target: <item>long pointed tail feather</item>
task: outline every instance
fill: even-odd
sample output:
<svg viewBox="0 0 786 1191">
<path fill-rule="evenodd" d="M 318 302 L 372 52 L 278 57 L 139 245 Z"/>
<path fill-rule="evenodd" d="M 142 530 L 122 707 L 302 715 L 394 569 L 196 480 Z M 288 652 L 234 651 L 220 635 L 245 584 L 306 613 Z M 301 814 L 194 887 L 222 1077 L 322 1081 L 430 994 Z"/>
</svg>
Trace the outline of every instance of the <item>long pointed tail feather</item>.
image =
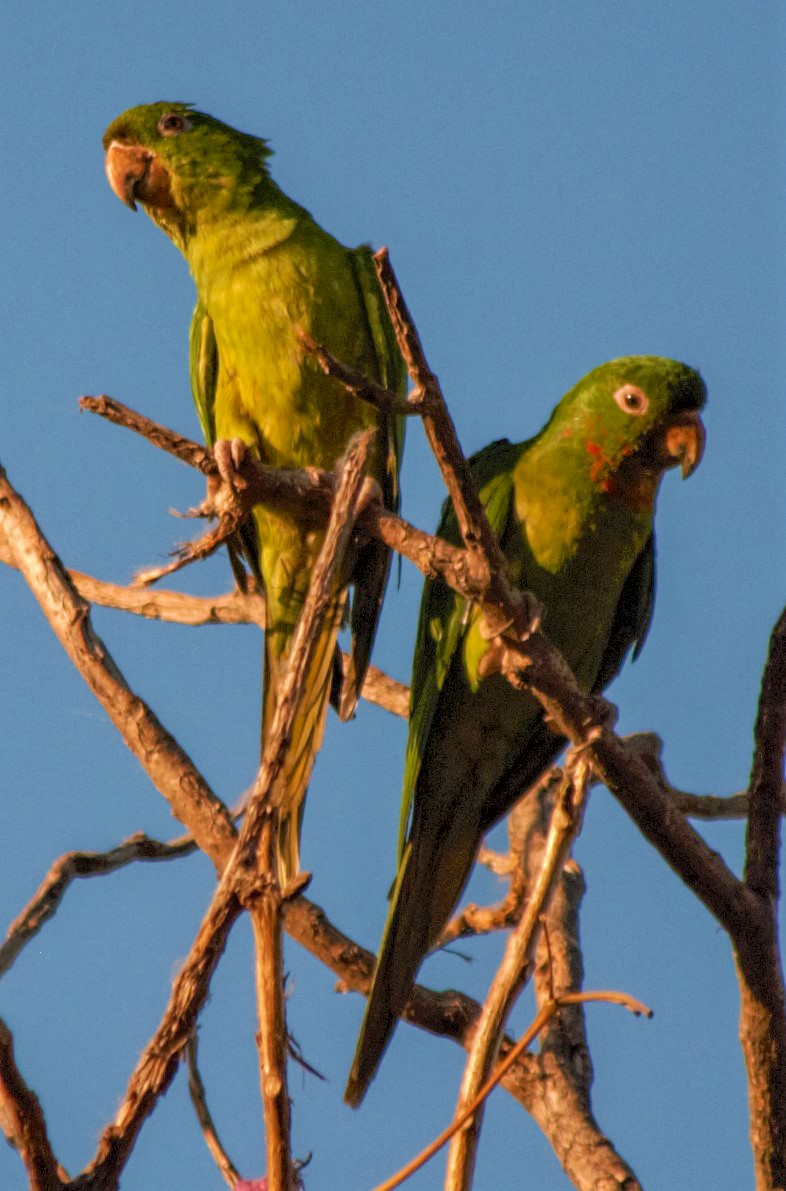
<svg viewBox="0 0 786 1191">
<path fill-rule="evenodd" d="M 393 891 L 377 963 L 355 1054 L 344 1095 L 345 1101 L 353 1107 L 358 1106 L 375 1074 L 399 1017 L 409 999 L 418 969 L 439 935 L 462 892 L 475 858 L 480 837 L 471 824 L 452 822 L 442 831 L 413 830 L 412 840 L 406 845 Z"/>
<path fill-rule="evenodd" d="M 299 873 L 299 840 L 306 793 L 315 756 L 321 746 L 330 694 L 336 641 L 341 622 L 346 597 L 344 593 L 330 606 L 317 642 L 302 702 L 294 726 L 285 769 L 285 794 L 280 816 L 278 848 L 278 878 L 283 888 Z M 280 628 L 266 631 L 264 663 L 262 737 L 264 743 L 274 716 L 281 679 L 291 643 L 291 631 Z"/>
<path fill-rule="evenodd" d="M 338 711 L 342 721 L 346 721 L 354 715 L 370 659 L 390 568 L 391 555 L 389 549 L 378 542 L 370 542 L 362 549 L 355 564 L 353 575 L 355 585 L 351 610 L 351 622 L 352 636 L 349 660 L 340 695 Z"/>
</svg>

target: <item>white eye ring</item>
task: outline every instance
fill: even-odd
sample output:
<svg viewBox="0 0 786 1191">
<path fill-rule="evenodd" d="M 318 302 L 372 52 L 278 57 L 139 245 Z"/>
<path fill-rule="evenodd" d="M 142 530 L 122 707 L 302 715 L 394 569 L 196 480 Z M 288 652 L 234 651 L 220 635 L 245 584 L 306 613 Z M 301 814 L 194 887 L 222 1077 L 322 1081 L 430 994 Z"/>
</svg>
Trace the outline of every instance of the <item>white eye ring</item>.
<svg viewBox="0 0 786 1191">
<path fill-rule="evenodd" d="M 176 136 L 183 132 L 187 131 L 192 127 L 191 122 L 187 117 L 175 112 L 170 112 L 163 115 L 159 121 L 158 126 L 159 133 L 164 136 Z"/>
<path fill-rule="evenodd" d="M 649 404 L 649 399 L 642 389 L 632 384 L 625 384 L 614 392 L 613 399 L 622 411 L 630 415 L 641 416 L 647 411 Z"/>
</svg>

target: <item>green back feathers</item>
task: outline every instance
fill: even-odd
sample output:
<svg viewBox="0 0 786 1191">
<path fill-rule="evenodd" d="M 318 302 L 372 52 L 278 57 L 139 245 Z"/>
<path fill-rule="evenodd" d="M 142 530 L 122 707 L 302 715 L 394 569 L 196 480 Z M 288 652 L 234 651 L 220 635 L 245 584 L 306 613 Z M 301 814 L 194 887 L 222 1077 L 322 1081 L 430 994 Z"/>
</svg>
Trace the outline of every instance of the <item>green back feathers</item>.
<svg viewBox="0 0 786 1191">
<path fill-rule="evenodd" d="M 471 465 L 486 513 L 506 552 L 516 583 L 534 587 L 543 569 L 555 569 L 555 582 L 559 582 L 558 559 L 564 563 L 576 555 L 577 543 L 595 526 L 600 506 L 606 504 L 613 477 L 627 459 L 644 453 L 658 426 L 675 414 L 701 409 L 706 400 L 706 388 L 700 374 L 682 363 L 656 356 L 628 356 L 608 362 L 590 372 L 564 396 L 537 437 L 514 445 L 505 439 L 491 444 L 472 457 Z M 409 735 L 407 743 L 399 837 L 399 858 L 403 856 L 419 772 L 445 680 L 458 648 L 463 649 L 464 682 L 477 689 L 477 633 L 470 632 L 478 613 L 437 580 L 424 586 L 412 676 Z M 654 537 L 652 531 L 652 506 L 641 512 L 647 527 L 641 548 L 626 575 L 593 688 L 601 691 L 615 676 L 631 648 L 637 657 L 649 627 L 654 597 Z M 460 539 L 452 508 L 446 502 L 437 535 L 458 544 Z"/>
</svg>

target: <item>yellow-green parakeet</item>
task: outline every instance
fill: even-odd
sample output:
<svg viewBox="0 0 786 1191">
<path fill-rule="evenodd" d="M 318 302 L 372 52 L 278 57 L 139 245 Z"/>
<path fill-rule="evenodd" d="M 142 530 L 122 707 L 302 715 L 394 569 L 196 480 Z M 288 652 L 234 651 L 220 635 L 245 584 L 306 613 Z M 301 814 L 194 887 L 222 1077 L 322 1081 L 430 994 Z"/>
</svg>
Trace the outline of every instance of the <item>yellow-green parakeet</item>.
<svg viewBox="0 0 786 1191">
<path fill-rule="evenodd" d="M 614 678 L 631 647 L 637 656 L 652 614 L 655 557 L 653 523 L 658 486 L 664 470 L 678 464 L 686 476 L 699 464 L 705 436 L 699 412 L 707 399 L 705 385 L 698 373 L 681 363 L 654 356 L 632 356 L 611 361 L 593 370 L 563 397 L 542 432 L 526 443 L 494 442 L 473 458 L 472 466 L 485 508 L 517 582 L 543 602 L 543 629 L 569 663 L 584 690 L 599 692 Z M 483 836 L 554 759 L 563 743 L 546 725 L 542 707 L 532 695 L 514 688 L 498 673 L 483 677 L 482 661 L 490 646 L 482 631 L 482 616 L 443 584 L 433 580 L 425 584 L 413 669 L 398 873 L 361 1033 L 346 1092 L 346 1101 L 357 1106 L 375 1072 L 423 959 L 435 944 L 464 887 Z M 438 533 L 452 542 L 460 542 L 453 512 L 445 511 Z"/>
<path fill-rule="evenodd" d="M 138 203 L 184 254 L 196 284 L 197 300 L 191 327 L 192 391 L 207 444 L 240 439 L 258 460 L 273 466 L 333 468 L 354 432 L 371 425 L 378 428 L 368 465 L 368 474 L 379 482 L 387 508 L 397 508 L 402 427 L 349 394 L 323 371 L 299 342 L 297 327 L 308 333 L 336 357 L 392 390 L 403 389 L 404 371 L 367 247 L 347 250 L 276 186 L 269 172 L 267 142 L 238 131 L 187 104 L 162 102 L 132 108 L 116 119 L 105 132 L 106 170 L 112 189 L 132 210 Z M 353 639 L 350 663 L 341 696 L 341 718 L 351 716 L 367 667 L 389 568 L 389 550 L 373 541 L 354 551 L 336 584 L 335 595 L 319 644 L 288 758 L 279 842 L 279 877 L 285 883 L 299 871 L 299 824 L 313 758 L 321 742 L 332 677 L 337 633 L 346 613 L 349 583 L 354 584 L 351 618 Z M 254 509 L 255 533 L 248 535 L 252 564 L 263 584 L 267 607 L 264 665 L 263 737 L 273 715 L 280 678 L 323 535 L 291 516 L 259 506 Z"/>
</svg>

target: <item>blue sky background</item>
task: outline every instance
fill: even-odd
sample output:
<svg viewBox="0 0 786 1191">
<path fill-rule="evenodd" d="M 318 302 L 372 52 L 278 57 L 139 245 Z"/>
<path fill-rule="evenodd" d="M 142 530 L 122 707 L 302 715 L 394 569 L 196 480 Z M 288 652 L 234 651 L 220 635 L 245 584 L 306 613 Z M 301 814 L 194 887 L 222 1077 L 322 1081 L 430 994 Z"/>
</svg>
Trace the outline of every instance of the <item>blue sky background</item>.
<svg viewBox="0 0 786 1191">
<path fill-rule="evenodd" d="M 536 432 L 561 394 L 596 363 L 631 351 L 675 356 L 701 368 L 710 389 L 706 461 L 685 487 L 669 475 L 659 503 L 659 601 L 647 650 L 613 687 L 622 729 L 661 732 L 669 776 L 684 789 L 730 794 L 747 784 L 753 719 L 767 637 L 783 599 L 784 309 L 783 7 L 777 0 L 568 4 L 274 3 L 81 4 L 5 8 L 0 53 L 4 282 L 0 295 L 4 366 L 0 458 L 67 564 L 119 582 L 163 555 L 184 529 L 166 513 L 199 500 L 199 478 L 129 435 L 76 411 L 79 394 L 106 392 L 196 437 L 185 359 L 193 288 L 183 259 L 143 215 L 131 216 L 105 185 L 100 139 L 105 125 L 132 103 L 186 99 L 242 129 L 271 138 L 275 179 L 345 243 L 386 243 L 468 451 L 504 434 L 519 439 Z M 648 1188 L 693 1187 L 732 1191 L 751 1184 L 745 1081 L 737 1039 L 738 994 L 726 937 L 647 845 L 605 791 L 594 792 L 577 853 L 589 884 L 582 923 L 588 987 L 623 987 L 656 1009 L 648 1024 L 604 1005 L 588 1010 L 598 1119 Z M 214 885 L 211 865 L 199 857 L 163 866 L 140 866 L 72 888 L 55 921 L 28 947 L 0 988 L 0 1010 L 15 1033 L 18 1063 L 42 1100 L 59 1158 L 74 1173 L 86 1163 L 160 1014 Z M 15 917 L 55 857 L 68 848 L 105 849 L 139 828 L 165 839 L 179 828 L 67 661 L 18 575 L 0 572 L 1 921 Z M 463 1062 L 458 1048 L 401 1026 L 362 1110 L 353 1114 L 340 1099 L 363 1007 L 359 996 L 336 996 L 332 974 L 288 942 L 289 1025 L 325 1084 L 292 1068 L 295 1152 L 313 1152 L 307 1189 L 365 1191 L 409 1158 L 449 1120 Z M 376 948 L 392 873 L 405 725 L 366 706 L 348 727 L 331 718 L 310 793 L 302 851 L 314 899 L 355 939 Z M 97 609 L 94 622 L 126 675 L 230 803 L 253 777 L 258 749 L 260 641 L 254 629 L 172 628 Z M 239 925 L 215 981 L 200 1033 L 203 1072 L 219 1131 L 246 1178 L 264 1171 L 249 930 Z M 126 1191 L 209 1190 L 223 1185 L 198 1133 L 182 1073 L 142 1134 L 122 1182 Z M 495 1093 L 487 1113 L 476 1187 L 560 1191 L 569 1184 L 539 1132 L 505 1093 Z M 407 681 L 421 582 L 409 565 L 388 596 L 375 661 Z M 405 515 L 427 529 L 435 524 L 443 490 L 419 428 L 411 425 L 403 474 Z M 479 941 L 470 966 L 449 955 L 430 959 L 423 979 L 483 996 L 503 941 Z M 201 593 L 227 589 L 229 568 L 218 558 L 172 584 Z M 737 871 L 742 855 L 742 827 L 723 823 L 704 832 Z M 27 1185 L 17 1156 L 0 1147 L 0 1186 L 15 1191 Z M 440 1158 L 408 1185 L 426 1191 L 442 1183 Z M 497 879 L 483 874 L 471 888 L 474 899 L 496 900 Z M 526 994 L 512 1021 L 520 1031 L 533 1011 Z"/>
</svg>

